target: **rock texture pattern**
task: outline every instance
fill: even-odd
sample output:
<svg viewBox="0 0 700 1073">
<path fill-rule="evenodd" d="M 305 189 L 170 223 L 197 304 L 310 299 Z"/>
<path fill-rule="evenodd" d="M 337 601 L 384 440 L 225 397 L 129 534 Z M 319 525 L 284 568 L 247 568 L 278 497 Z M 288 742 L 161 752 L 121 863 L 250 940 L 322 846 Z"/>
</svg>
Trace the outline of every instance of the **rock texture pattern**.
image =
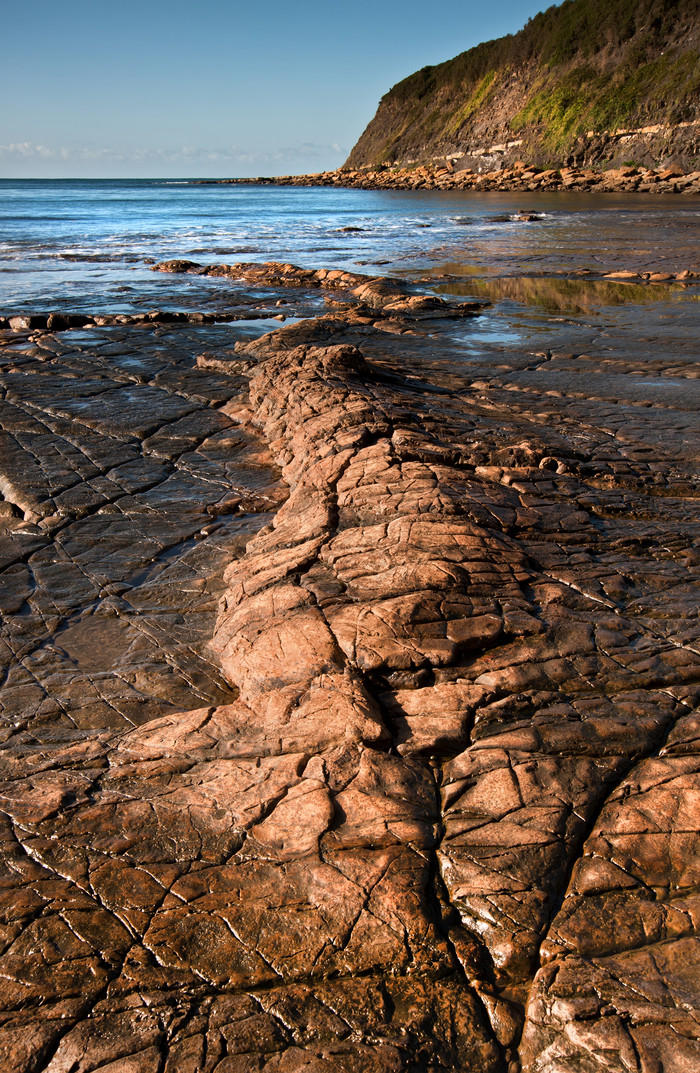
<svg viewBox="0 0 700 1073">
<path fill-rule="evenodd" d="M 421 376 L 418 332 L 440 330 L 451 303 L 426 302 L 390 281 L 341 279 L 353 307 L 240 344 L 230 359 L 249 369 L 249 392 L 211 410 L 215 425 L 189 444 L 187 470 L 216 483 L 211 438 L 234 434 L 240 444 L 263 438 L 289 495 L 227 568 L 212 645 L 231 692 L 125 729 L 123 719 L 76 718 L 71 707 L 8 726 L 4 754 L 0 1066 L 9 1070 L 134 1073 L 471 1070 L 485 1073 L 618 1071 L 690 1073 L 700 1061 L 697 972 L 698 626 L 693 594 L 699 536 L 688 427 L 670 422 L 661 448 L 642 419 L 612 426 L 594 400 L 456 380 L 446 364 Z M 37 543 L 6 568 L 18 580 L 15 616 L 35 614 L 25 573 Z M 61 516 L 58 487 L 49 492 L 20 505 L 32 518 Z M 168 436 L 185 420 L 178 391 Z M 200 372 L 210 386 L 215 366 L 205 356 Z M 167 456 L 183 468 L 180 440 Z"/>
</svg>

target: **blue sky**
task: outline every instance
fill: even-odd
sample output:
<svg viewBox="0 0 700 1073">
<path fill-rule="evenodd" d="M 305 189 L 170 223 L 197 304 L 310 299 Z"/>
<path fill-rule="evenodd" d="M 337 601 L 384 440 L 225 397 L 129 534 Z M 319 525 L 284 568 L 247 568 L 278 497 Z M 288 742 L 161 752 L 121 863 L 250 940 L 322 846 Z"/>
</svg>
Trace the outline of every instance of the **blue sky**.
<svg viewBox="0 0 700 1073">
<path fill-rule="evenodd" d="M 73 0 L 13 0 L 3 14 L 3 57 L 0 73 L 0 177 L 238 176 L 324 170 L 340 165 L 374 113 L 382 93 L 414 70 L 449 58 L 480 42 L 515 30 L 549 4 L 530 0 L 502 0 L 498 3 L 449 0 L 359 0 L 344 4 L 326 0 L 248 0 Z"/>
</svg>

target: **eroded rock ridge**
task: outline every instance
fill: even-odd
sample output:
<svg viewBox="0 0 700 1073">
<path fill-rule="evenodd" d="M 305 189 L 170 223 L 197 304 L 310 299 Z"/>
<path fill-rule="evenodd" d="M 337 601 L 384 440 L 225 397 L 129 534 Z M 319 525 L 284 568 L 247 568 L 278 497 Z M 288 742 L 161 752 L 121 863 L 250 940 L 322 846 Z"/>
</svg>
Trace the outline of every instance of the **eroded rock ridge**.
<svg viewBox="0 0 700 1073">
<path fill-rule="evenodd" d="M 98 730 L 44 744 L 41 754 L 9 745 L 4 791 L 5 843 L 4 1053 L 8 1069 L 247 1072 L 437 1070 L 499 1071 L 690 1070 L 697 1066 L 697 688 L 700 666 L 691 588 L 697 564 L 694 491 L 681 449 L 670 444 L 667 454 L 599 427 L 589 401 L 552 425 L 553 400 L 508 403 L 508 393 L 423 380 L 401 368 L 397 316 L 410 336 L 424 316 L 449 316 L 449 303 L 423 305 L 389 282 L 355 283 L 355 314 L 301 322 L 236 349 L 251 364 L 248 402 L 226 409 L 245 435 L 262 434 L 290 492 L 282 507 L 226 570 L 213 647 L 238 698 L 152 720 L 130 731 Z"/>
</svg>

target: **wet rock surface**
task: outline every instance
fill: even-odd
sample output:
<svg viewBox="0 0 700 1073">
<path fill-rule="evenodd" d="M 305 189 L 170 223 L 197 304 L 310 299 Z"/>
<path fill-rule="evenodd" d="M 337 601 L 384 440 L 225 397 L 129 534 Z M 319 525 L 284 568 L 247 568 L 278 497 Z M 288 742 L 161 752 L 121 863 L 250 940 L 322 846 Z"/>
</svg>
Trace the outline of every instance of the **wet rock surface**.
<svg viewBox="0 0 700 1073">
<path fill-rule="evenodd" d="M 257 495 L 257 512 L 273 510 L 280 496 L 270 458 L 261 444 L 244 435 L 225 410 L 245 384 L 245 379 L 197 367 L 196 356 L 205 339 L 181 330 L 176 340 L 167 334 L 106 330 L 34 336 L 6 333 L 0 353 L 2 383 L 0 455 L 2 590 L 2 710 L 15 726 L 53 726 L 80 731 L 96 726 L 130 727 L 164 707 L 179 706 L 198 693 L 204 701 L 230 696 L 231 689 L 204 652 L 216 604 L 221 566 L 242 546 L 255 520 L 244 521 L 233 514 L 232 496 Z"/>
<path fill-rule="evenodd" d="M 226 327 L 123 327 L 3 335 L 3 642 L 6 654 L 3 772 L 2 1068 L 45 1071 L 454 1070 L 504 1071 L 693 1070 L 699 1061 L 696 934 L 698 619 L 697 410 L 688 335 L 570 321 L 551 326 L 558 345 L 539 354 L 492 344 L 464 359 L 476 303 L 441 302 L 391 281 L 295 275 L 290 266 L 256 266 L 257 282 L 328 292 L 333 311 L 249 341 Z"/>
</svg>

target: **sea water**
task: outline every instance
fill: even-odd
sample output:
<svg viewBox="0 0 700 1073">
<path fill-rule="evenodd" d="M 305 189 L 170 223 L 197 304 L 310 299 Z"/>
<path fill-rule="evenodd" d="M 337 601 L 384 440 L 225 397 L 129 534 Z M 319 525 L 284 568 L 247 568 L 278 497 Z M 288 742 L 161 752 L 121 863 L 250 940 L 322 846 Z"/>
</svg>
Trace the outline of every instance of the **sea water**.
<svg viewBox="0 0 700 1073">
<path fill-rule="evenodd" d="M 171 309 L 216 306 L 226 303 L 226 280 L 174 277 L 150 271 L 150 262 L 183 257 L 204 263 L 281 260 L 307 267 L 343 268 L 370 274 L 393 274 L 413 278 L 442 270 L 468 277 L 549 275 L 584 268 L 597 273 L 624 268 L 674 271 L 692 265 L 700 221 L 700 208 L 695 198 L 633 195 L 392 191 L 281 187 L 265 185 L 204 185 L 188 179 L 154 180 L 0 180 L 0 314 L 28 311 L 135 312 L 157 307 Z M 535 211 L 538 219 L 526 222 L 515 219 L 521 210 Z"/>
</svg>

